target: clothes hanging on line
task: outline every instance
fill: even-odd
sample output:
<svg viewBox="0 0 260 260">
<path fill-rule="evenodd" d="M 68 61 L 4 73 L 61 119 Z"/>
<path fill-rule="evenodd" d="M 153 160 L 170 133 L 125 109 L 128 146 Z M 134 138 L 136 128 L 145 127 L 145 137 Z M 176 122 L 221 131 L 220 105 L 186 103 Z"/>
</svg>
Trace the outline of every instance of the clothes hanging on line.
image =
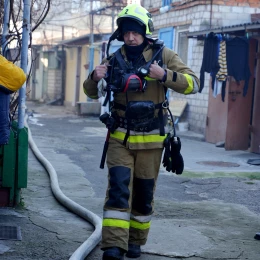
<svg viewBox="0 0 260 260">
<path fill-rule="evenodd" d="M 207 36 L 205 40 L 204 47 L 202 64 L 200 72 L 200 87 L 199 92 L 201 93 L 204 87 L 205 76 L 205 72 L 207 72 L 211 74 L 212 78 L 212 86 L 214 86 L 214 83 L 216 75 L 220 67 L 218 61 L 219 43 L 220 39 L 217 35 L 212 32 L 207 35 Z"/>
<path fill-rule="evenodd" d="M 226 42 L 225 40 L 221 40 L 219 48 L 218 62 L 220 67 L 219 70 L 216 75 L 216 79 L 221 82 L 226 81 L 228 72 L 227 70 L 227 66 L 226 49 Z"/>
<path fill-rule="evenodd" d="M 223 103 L 224 102 L 225 94 L 226 82 L 228 74 L 227 67 L 226 48 L 226 42 L 224 39 L 220 41 L 219 49 L 218 62 L 220 66 L 220 68 L 216 76 L 216 83 L 214 87 L 213 96 L 215 97 L 219 94 L 221 94 L 222 98 Z"/>
<path fill-rule="evenodd" d="M 247 95 L 248 86 L 250 75 L 250 70 L 248 62 L 249 58 L 249 45 L 248 38 L 244 37 L 224 38 L 219 34 L 210 33 L 205 39 L 202 64 L 200 73 L 200 77 L 201 83 L 199 92 L 201 93 L 204 86 L 204 73 L 209 72 L 212 78 L 212 82 L 211 86 L 213 91 L 213 96 L 216 97 L 220 92 L 220 87 L 218 81 L 222 82 L 221 92 L 222 100 L 224 103 L 227 76 L 233 76 L 238 84 L 240 80 L 245 80 L 245 83 L 243 92 L 243 96 Z"/>
<path fill-rule="evenodd" d="M 249 65 L 249 42 L 247 37 L 234 37 L 236 38 L 227 39 L 226 41 L 227 55 L 227 64 L 228 74 L 229 76 L 233 76 L 237 83 L 239 83 L 239 81 L 243 80 L 245 81 L 244 85 L 243 94 L 244 97 L 247 93 L 249 81 L 251 75 Z"/>
<path fill-rule="evenodd" d="M 215 97 L 216 99 L 217 95 L 221 94 L 222 90 L 223 83 L 225 83 L 225 81 L 223 82 L 217 80 L 217 78 L 216 78 L 213 91 L 213 97 Z"/>
</svg>

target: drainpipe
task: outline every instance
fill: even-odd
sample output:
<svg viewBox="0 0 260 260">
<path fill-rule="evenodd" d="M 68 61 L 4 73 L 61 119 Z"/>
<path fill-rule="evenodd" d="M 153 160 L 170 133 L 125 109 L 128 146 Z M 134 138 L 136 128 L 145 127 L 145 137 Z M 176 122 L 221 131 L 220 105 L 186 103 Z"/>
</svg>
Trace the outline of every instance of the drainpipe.
<svg viewBox="0 0 260 260">
<path fill-rule="evenodd" d="M 93 0 L 90 0 L 90 14 L 89 12 L 90 18 L 90 28 L 89 45 L 89 73 L 93 70 L 94 66 L 94 48 L 93 44 L 94 42 L 94 17 L 93 4 Z M 87 101 L 92 101 L 92 99 L 88 97 L 87 96 Z"/>
<path fill-rule="evenodd" d="M 112 15 L 111 20 L 112 18 L 112 25 L 111 23 L 112 29 L 112 35 L 115 30 L 114 26 L 115 14 L 115 10 L 113 5 L 112 10 Z"/>
<path fill-rule="evenodd" d="M 22 40 L 21 59 L 21 67 L 27 76 L 28 64 L 28 50 L 29 34 L 31 29 L 30 20 L 30 12 L 31 0 L 24 0 L 23 24 Z M 19 90 L 19 97 L 18 118 L 18 128 L 20 129 L 24 128 L 24 122 L 25 112 L 26 104 L 25 106 L 26 94 L 26 81 L 21 88 Z"/>
<path fill-rule="evenodd" d="M 2 54 L 6 59 L 7 49 L 8 38 L 9 30 L 9 24 L 10 6 L 10 0 L 5 0 L 4 5 L 4 12 L 3 27 L 2 44 Z"/>
<path fill-rule="evenodd" d="M 94 67 L 94 45 L 93 47 L 94 39 L 94 12 L 92 11 L 90 15 L 90 20 L 91 18 L 90 24 L 91 24 L 90 41 L 89 58 L 89 71 L 90 73 L 93 69 Z"/>
<path fill-rule="evenodd" d="M 61 81 L 62 79 L 61 84 L 62 84 L 61 89 L 61 105 L 64 105 L 65 95 L 65 83 L 66 85 L 65 80 L 65 59 L 64 48 L 64 44 L 62 44 L 62 48 L 61 63 Z M 64 25 L 62 25 L 62 42 L 65 39 L 64 34 Z"/>
<path fill-rule="evenodd" d="M 81 70 L 81 62 L 82 52 L 82 48 L 81 46 L 77 48 L 77 58 L 76 71 L 76 75 L 75 90 L 75 94 L 74 105 L 76 106 L 79 101 L 80 95 L 80 86 Z"/>
<path fill-rule="evenodd" d="M 211 0 L 210 7 L 210 30 L 212 27 L 212 12 L 213 0 Z"/>
</svg>

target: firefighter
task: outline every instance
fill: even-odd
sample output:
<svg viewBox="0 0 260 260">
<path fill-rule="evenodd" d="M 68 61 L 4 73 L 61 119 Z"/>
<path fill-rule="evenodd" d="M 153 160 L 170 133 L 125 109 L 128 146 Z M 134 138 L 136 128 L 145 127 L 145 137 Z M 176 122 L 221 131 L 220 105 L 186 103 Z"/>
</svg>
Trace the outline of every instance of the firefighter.
<svg viewBox="0 0 260 260">
<path fill-rule="evenodd" d="M 121 48 L 110 56 L 107 49 L 107 57 L 90 74 L 83 84 L 84 94 L 93 99 L 97 99 L 105 92 L 107 96 L 113 92 L 113 100 L 110 105 L 111 113 L 102 118 L 110 134 L 106 160 L 108 169 L 108 183 L 103 211 L 102 240 L 103 260 L 110 259 L 124 259 L 124 254 L 130 258 L 138 258 L 141 254 L 141 246 L 146 243 L 154 210 L 154 194 L 164 146 L 164 141 L 167 135 L 167 105 L 166 94 L 167 88 L 185 95 L 197 93 L 199 86 L 199 80 L 193 71 L 185 65 L 174 51 L 166 47 L 160 40 L 151 38 L 153 27 L 151 15 L 146 9 L 137 4 L 129 4 L 118 14 L 117 23 L 118 27 L 111 37 L 109 41 L 116 39 L 124 42 Z M 107 100 L 112 100 L 109 96 Z"/>
</svg>

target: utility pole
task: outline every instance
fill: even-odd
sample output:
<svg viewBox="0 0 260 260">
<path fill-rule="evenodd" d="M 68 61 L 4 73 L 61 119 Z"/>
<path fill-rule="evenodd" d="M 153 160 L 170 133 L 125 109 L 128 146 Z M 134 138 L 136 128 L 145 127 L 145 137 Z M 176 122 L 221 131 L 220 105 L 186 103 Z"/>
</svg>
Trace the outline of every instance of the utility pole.
<svg viewBox="0 0 260 260">
<path fill-rule="evenodd" d="M 114 5 L 112 8 L 112 18 L 111 16 L 112 22 L 112 35 L 115 30 L 114 29 L 114 24 L 115 12 Z"/>
<path fill-rule="evenodd" d="M 21 58 L 21 67 L 27 76 L 28 70 L 28 50 L 29 34 L 31 30 L 30 19 L 30 12 L 31 0 L 23 0 L 24 4 L 23 21 L 22 41 Z M 26 107 L 25 103 L 26 95 L 26 81 L 21 88 L 19 90 L 19 97 L 18 118 L 18 128 L 20 129 L 24 128 L 25 107 Z"/>
<path fill-rule="evenodd" d="M 90 73 L 93 69 L 94 65 L 94 49 L 93 45 L 94 41 L 94 17 L 93 4 L 93 0 L 90 0 L 90 29 L 89 46 L 89 66 L 88 68 Z M 87 100 L 89 101 L 93 100 L 91 98 L 87 97 Z"/>
<path fill-rule="evenodd" d="M 62 88 L 61 93 L 61 105 L 64 105 L 65 95 L 65 59 L 64 48 L 64 44 L 62 44 L 62 48 L 61 61 L 61 80 L 62 82 L 61 85 L 62 83 L 61 90 Z M 65 39 L 64 26 L 63 24 L 62 27 L 62 42 Z"/>
<path fill-rule="evenodd" d="M 94 19 L 93 15 L 94 17 L 93 6 L 93 0 L 90 0 L 90 18 L 89 16 L 90 20 L 90 46 L 92 46 L 94 41 Z"/>
<path fill-rule="evenodd" d="M 3 23 L 4 21 L 3 27 L 2 44 L 2 54 L 6 59 L 7 49 L 8 38 L 9 30 L 9 24 L 10 6 L 10 0 L 5 0 L 4 3 L 4 14 Z"/>
<path fill-rule="evenodd" d="M 94 17 L 93 4 L 93 0 L 90 0 L 90 30 L 89 47 L 90 45 L 89 50 L 89 72 L 93 70 L 94 54 L 93 47 L 94 49 L 93 45 L 94 41 Z"/>
</svg>

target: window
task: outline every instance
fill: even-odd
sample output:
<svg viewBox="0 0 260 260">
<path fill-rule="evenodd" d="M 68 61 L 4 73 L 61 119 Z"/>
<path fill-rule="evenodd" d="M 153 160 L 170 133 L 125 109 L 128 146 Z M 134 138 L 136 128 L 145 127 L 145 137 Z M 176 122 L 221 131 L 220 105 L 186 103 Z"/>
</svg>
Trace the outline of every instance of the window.
<svg viewBox="0 0 260 260">
<path fill-rule="evenodd" d="M 162 0 L 162 7 L 165 6 L 167 6 L 171 4 L 172 2 L 172 0 Z"/>
<path fill-rule="evenodd" d="M 165 46 L 166 46 L 171 49 L 173 48 L 174 32 L 174 28 L 172 27 L 169 27 L 165 28 L 159 29 L 159 38 L 164 41 Z"/>
<path fill-rule="evenodd" d="M 81 8 L 85 11 L 83 12 L 90 12 L 91 8 L 90 3 L 90 1 L 86 1 L 84 2 L 83 3 Z M 92 1 L 92 10 L 94 10 L 94 11 L 99 9 L 103 6 L 101 6 L 101 1 Z"/>
</svg>

